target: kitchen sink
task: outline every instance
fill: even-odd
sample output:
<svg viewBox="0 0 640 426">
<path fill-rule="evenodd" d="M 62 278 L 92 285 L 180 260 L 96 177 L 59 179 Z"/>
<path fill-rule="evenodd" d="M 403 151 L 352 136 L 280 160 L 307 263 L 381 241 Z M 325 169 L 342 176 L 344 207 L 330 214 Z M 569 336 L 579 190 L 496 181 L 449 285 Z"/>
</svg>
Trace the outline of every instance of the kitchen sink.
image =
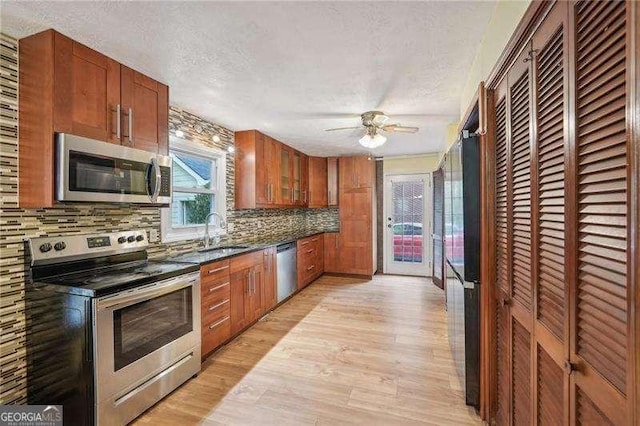
<svg viewBox="0 0 640 426">
<path fill-rule="evenodd" d="M 241 250 L 249 248 L 249 246 L 243 245 L 231 245 L 227 246 L 219 246 L 215 247 L 201 248 L 196 251 L 200 252 L 209 252 L 224 251 Z"/>
</svg>

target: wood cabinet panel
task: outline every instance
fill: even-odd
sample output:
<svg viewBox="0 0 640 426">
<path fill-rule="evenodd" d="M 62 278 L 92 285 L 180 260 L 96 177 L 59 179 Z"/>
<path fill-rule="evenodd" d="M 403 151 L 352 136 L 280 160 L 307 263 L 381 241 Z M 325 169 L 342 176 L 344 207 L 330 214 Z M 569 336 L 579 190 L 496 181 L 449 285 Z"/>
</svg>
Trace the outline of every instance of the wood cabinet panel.
<svg viewBox="0 0 640 426">
<path fill-rule="evenodd" d="M 263 251 L 264 284 L 262 294 L 264 311 L 267 312 L 271 310 L 277 303 L 277 267 L 276 260 L 277 252 L 276 247 L 270 247 Z"/>
<path fill-rule="evenodd" d="M 229 266 L 229 260 L 224 260 L 201 266 L 200 270 L 201 286 L 201 325 L 202 351 L 203 358 L 207 355 L 212 352 L 229 339 L 231 335 L 230 318 L 231 287 L 230 283 Z"/>
<path fill-rule="evenodd" d="M 309 193 L 308 206 L 312 208 L 322 208 L 328 206 L 328 190 L 327 167 L 327 159 L 323 157 L 309 157 L 308 181 Z"/>
<path fill-rule="evenodd" d="M 168 154 L 168 98 L 168 88 L 144 75 L 125 66 L 121 66 L 121 96 L 123 120 L 123 144 L 139 149 L 160 153 L 164 155 Z"/>
<path fill-rule="evenodd" d="M 63 132 L 114 143 L 120 143 L 116 133 L 116 107 L 120 102 L 120 64 L 105 56 L 80 44 L 61 34 L 54 33 L 54 58 L 55 63 L 54 82 L 55 90 L 53 110 L 54 118 L 54 132 Z"/>
<path fill-rule="evenodd" d="M 338 178 L 338 157 L 328 157 L 327 160 L 327 206 L 338 206 L 339 199 Z"/>
<path fill-rule="evenodd" d="M 338 159 L 339 171 L 339 189 L 371 188 L 375 186 L 375 160 L 370 157 L 341 157 Z"/>
<path fill-rule="evenodd" d="M 297 241 L 297 247 L 298 281 L 298 289 L 302 289 L 312 282 L 324 273 L 324 235 L 315 235 Z"/>
<path fill-rule="evenodd" d="M 339 260 L 339 233 L 325 233 L 324 236 L 324 268 L 326 272 L 335 273 L 340 273 Z"/>
<path fill-rule="evenodd" d="M 248 324 L 247 319 L 251 317 L 248 304 L 245 299 L 248 299 L 249 285 L 249 276 L 250 268 L 242 269 L 230 274 L 230 281 L 231 285 L 230 290 L 230 326 L 231 334 L 234 335 L 243 330 Z"/>
<path fill-rule="evenodd" d="M 230 304 L 231 332 L 233 336 L 238 333 L 258 319 L 264 314 L 264 294 L 265 276 L 263 268 L 263 250 L 254 252 L 235 257 L 230 260 L 230 279 L 231 285 Z"/>
<path fill-rule="evenodd" d="M 373 258 L 373 229 L 373 197 L 372 188 L 358 188 L 360 189 L 341 190 L 340 197 L 340 221 L 339 246 L 339 270 L 343 273 L 362 275 L 372 275 L 374 271 Z"/>
</svg>

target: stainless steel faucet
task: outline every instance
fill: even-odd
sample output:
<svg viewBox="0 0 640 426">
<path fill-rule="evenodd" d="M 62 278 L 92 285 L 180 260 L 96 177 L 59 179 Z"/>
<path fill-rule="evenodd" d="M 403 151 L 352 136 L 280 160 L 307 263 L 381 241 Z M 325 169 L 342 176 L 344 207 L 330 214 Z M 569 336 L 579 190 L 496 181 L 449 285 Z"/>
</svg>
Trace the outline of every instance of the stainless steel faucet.
<svg viewBox="0 0 640 426">
<path fill-rule="evenodd" d="M 211 243 L 211 238 L 209 234 L 209 226 L 210 218 L 213 216 L 218 218 L 218 227 L 214 235 L 214 239 L 216 246 L 220 241 L 220 232 L 226 227 L 226 223 L 223 218 L 222 215 L 217 212 L 211 212 L 206 216 L 205 221 L 204 249 L 209 247 Z"/>
</svg>

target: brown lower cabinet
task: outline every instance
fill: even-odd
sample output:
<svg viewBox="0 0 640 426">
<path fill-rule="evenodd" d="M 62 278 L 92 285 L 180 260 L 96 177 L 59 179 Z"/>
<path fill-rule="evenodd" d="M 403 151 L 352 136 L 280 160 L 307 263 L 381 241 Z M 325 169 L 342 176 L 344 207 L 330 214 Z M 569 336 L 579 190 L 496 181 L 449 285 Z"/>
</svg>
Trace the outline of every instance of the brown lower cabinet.
<svg viewBox="0 0 640 426">
<path fill-rule="evenodd" d="M 277 250 L 274 246 L 261 250 L 201 266 L 201 296 L 202 352 L 203 359 L 225 343 L 248 327 L 277 305 L 277 266 L 276 262 Z M 321 275 L 323 270 L 323 235 L 316 235 L 299 241 L 298 247 L 305 251 L 303 269 L 308 272 L 302 275 L 303 283 L 298 282 L 298 289 L 304 287 Z M 299 266 L 302 260 L 298 257 Z"/>
<path fill-rule="evenodd" d="M 276 262 L 277 250 L 275 246 L 264 249 L 263 252 L 264 286 L 262 291 L 264 312 L 267 312 L 273 308 L 274 308 L 277 303 L 277 266 Z"/>
<path fill-rule="evenodd" d="M 297 286 L 299 290 L 305 287 L 319 277 L 324 271 L 324 235 L 320 234 L 302 239 L 297 241 L 297 269 L 298 275 Z"/>
<path fill-rule="evenodd" d="M 201 351 L 204 356 L 211 352 L 230 338 L 231 334 L 230 308 L 231 296 L 231 292 L 229 266 L 229 260 L 221 261 L 201 266 L 201 313 L 202 335 L 202 347 Z"/>
<path fill-rule="evenodd" d="M 230 310 L 231 322 L 231 333 L 235 334 L 242 330 L 260 317 L 263 313 L 262 304 L 262 296 L 264 276 L 263 269 L 263 253 L 259 251 L 232 258 L 230 262 L 231 304 Z"/>
</svg>

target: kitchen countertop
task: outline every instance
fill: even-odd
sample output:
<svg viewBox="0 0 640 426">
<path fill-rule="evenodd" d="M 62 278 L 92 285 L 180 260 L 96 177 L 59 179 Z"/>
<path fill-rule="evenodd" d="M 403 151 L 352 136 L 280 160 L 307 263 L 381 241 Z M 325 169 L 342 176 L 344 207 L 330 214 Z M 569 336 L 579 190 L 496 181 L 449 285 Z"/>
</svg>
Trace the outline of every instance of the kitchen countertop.
<svg viewBox="0 0 640 426">
<path fill-rule="evenodd" d="M 168 261 L 190 263 L 202 265 L 247 253 L 260 250 L 277 245 L 294 242 L 300 239 L 319 234 L 340 232 L 334 228 L 328 229 L 311 229 L 305 230 L 262 238 L 258 238 L 248 243 L 236 244 L 230 243 L 220 247 L 238 247 L 236 248 L 224 248 L 205 252 L 193 251 L 184 253 L 163 259 Z"/>
</svg>

